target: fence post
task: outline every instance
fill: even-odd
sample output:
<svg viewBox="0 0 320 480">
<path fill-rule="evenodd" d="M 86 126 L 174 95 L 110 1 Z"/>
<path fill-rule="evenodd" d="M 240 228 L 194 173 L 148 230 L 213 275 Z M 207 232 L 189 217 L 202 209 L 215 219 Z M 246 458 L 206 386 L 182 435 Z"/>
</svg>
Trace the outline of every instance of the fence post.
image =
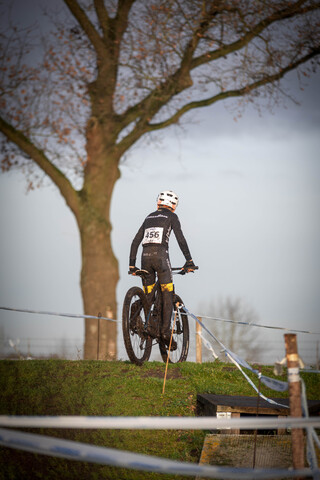
<svg viewBox="0 0 320 480">
<path fill-rule="evenodd" d="M 289 394 L 290 416 L 293 417 L 301 417 L 302 415 L 300 379 L 299 372 L 299 359 L 297 347 L 296 334 L 284 334 L 288 374 Z M 304 438 L 302 429 L 292 429 L 291 433 L 292 443 L 292 447 L 293 465 L 294 469 L 304 469 Z"/>
<path fill-rule="evenodd" d="M 196 324 L 196 363 L 202 363 L 202 341 L 201 337 L 202 327 L 197 321 Z M 199 317 L 200 322 L 201 321 L 201 317 Z"/>
<path fill-rule="evenodd" d="M 100 311 L 98 314 L 97 325 L 98 326 L 97 331 L 97 360 L 99 360 L 100 350 L 99 352 L 100 342 L 100 320 L 102 315 Z"/>
</svg>

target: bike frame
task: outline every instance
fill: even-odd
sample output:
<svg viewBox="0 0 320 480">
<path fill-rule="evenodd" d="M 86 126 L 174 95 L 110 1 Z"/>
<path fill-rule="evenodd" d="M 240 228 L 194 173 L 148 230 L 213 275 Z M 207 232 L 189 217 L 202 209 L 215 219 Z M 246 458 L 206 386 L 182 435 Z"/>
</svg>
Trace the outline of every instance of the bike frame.
<svg viewBox="0 0 320 480">
<path fill-rule="evenodd" d="M 146 318 L 146 327 L 148 327 L 152 311 L 152 306 L 160 307 L 158 311 L 159 321 L 161 321 L 162 307 L 162 301 L 160 281 L 159 282 L 158 276 L 152 290 L 150 293 L 150 299 L 148 303 L 150 302 L 148 311 L 148 314 Z M 179 274 L 184 274 L 182 268 L 176 267 L 172 268 L 172 275 Z M 136 272 L 136 275 L 142 277 L 142 279 L 144 275 L 149 273 L 148 271 L 144 270 L 141 269 Z M 175 293 L 174 289 L 172 293 Z M 158 298 L 160 300 L 157 302 Z M 152 297 L 151 295 L 152 292 Z"/>
<path fill-rule="evenodd" d="M 123 304 L 122 323 L 123 334 L 125 346 L 127 353 L 131 362 L 140 365 L 149 360 L 151 350 L 153 345 L 158 344 L 161 356 L 164 362 L 176 363 L 185 361 L 187 357 L 189 348 L 189 328 L 187 315 L 184 311 L 182 300 L 174 290 L 173 295 L 174 302 L 172 312 L 175 316 L 171 318 L 172 325 L 170 345 L 161 337 L 162 307 L 163 309 L 161 285 L 158 276 L 151 291 L 147 294 L 139 287 L 135 286 L 131 287 L 126 294 Z M 182 268 L 174 268 L 171 273 L 183 274 L 188 273 Z M 139 276 L 150 274 L 146 270 L 136 270 L 134 275 Z M 172 351 L 169 347 L 174 338 L 175 343 Z"/>
</svg>

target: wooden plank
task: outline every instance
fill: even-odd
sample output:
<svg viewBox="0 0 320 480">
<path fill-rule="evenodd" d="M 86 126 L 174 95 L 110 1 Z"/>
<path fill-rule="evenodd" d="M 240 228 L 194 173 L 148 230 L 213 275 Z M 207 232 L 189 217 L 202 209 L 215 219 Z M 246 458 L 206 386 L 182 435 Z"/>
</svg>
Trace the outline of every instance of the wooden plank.
<svg viewBox="0 0 320 480">
<path fill-rule="evenodd" d="M 240 433 L 240 429 L 230 429 L 230 434 L 239 435 Z M 240 413 L 232 413 L 232 418 L 240 418 Z"/>
<path fill-rule="evenodd" d="M 243 396 L 215 395 L 213 394 L 197 394 L 198 410 L 198 415 L 215 416 L 217 412 L 226 412 L 250 414 L 256 414 L 257 410 L 257 397 Z M 273 405 L 260 397 L 259 404 L 259 413 L 265 415 L 280 415 L 287 416 L 289 413 L 289 408 Z M 316 400 L 308 400 L 309 413 L 313 415 L 319 414 L 320 410 L 320 401 Z M 276 402 L 283 405 L 289 406 L 289 400 L 281 398 L 271 398 Z"/>
</svg>

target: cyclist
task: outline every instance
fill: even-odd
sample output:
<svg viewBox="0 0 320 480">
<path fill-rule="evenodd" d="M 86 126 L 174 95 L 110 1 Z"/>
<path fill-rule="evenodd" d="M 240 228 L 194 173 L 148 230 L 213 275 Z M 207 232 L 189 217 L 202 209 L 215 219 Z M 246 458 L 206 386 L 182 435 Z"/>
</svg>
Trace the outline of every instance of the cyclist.
<svg viewBox="0 0 320 480">
<path fill-rule="evenodd" d="M 129 274 L 135 275 L 135 273 L 138 269 L 135 265 L 138 248 L 141 242 L 143 247 L 141 262 L 141 268 L 150 272 L 143 278 L 143 286 L 145 294 L 150 296 L 155 282 L 155 274 L 157 274 L 161 287 L 163 306 L 161 332 L 160 332 L 162 340 L 169 346 L 171 334 L 170 328 L 173 303 L 174 288 L 173 286 L 171 266 L 168 251 L 169 237 L 173 229 L 181 250 L 186 260 L 183 269 L 184 273 L 193 272 L 195 268 L 186 240 L 182 232 L 178 216 L 174 213 L 178 203 L 178 196 L 172 191 L 167 190 L 161 192 L 157 198 L 157 210 L 149 214 L 145 219 L 132 242 L 130 253 L 129 268 Z M 176 349 L 176 343 L 172 341 L 172 349 Z"/>
</svg>

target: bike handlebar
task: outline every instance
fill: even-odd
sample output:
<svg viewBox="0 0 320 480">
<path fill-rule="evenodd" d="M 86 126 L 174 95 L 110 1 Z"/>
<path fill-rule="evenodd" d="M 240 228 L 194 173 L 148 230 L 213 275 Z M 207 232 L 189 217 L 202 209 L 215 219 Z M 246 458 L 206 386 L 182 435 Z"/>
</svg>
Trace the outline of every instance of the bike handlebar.
<svg viewBox="0 0 320 480">
<path fill-rule="evenodd" d="M 171 268 L 172 271 L 176 271 L 181 270 L 184 268 L 182 267 L 175 267 Z M 199 268 L 198 266 L 195 266 L 191 269 L 196 270 L 200 269 Z"/>
<path fill-rule="evenodd" d="M 174 267 L 170 269 L 177 274 L 179 274 L 183 275 L 190 272 L 185 271 L 183 267 Z M 150 273 L 146 270 L 142 269 L 138 269 L 133 273 L 137 276 L 142 276 Z M 196 266 L 191 269 L 193 270 L 198 270 L 199 268 L 200 267 Z M 129 270 L 128 274 L 132 274 Z"/>
<path fill-rule="evenodd" d="M 191 273 L 189 272 L 188 271 L 183 268 L 185 267 L 175 267 L 171 269 L 173 273 L 174 271 L 176 274 L 185 275 L 187 273 Z M 198 270 L 199 268 L 198 266 L 194 266 L 194 267 L 191 268 L 193 269 L 190 269 L 191 272 L 195 270 Z"/>
</svg>

